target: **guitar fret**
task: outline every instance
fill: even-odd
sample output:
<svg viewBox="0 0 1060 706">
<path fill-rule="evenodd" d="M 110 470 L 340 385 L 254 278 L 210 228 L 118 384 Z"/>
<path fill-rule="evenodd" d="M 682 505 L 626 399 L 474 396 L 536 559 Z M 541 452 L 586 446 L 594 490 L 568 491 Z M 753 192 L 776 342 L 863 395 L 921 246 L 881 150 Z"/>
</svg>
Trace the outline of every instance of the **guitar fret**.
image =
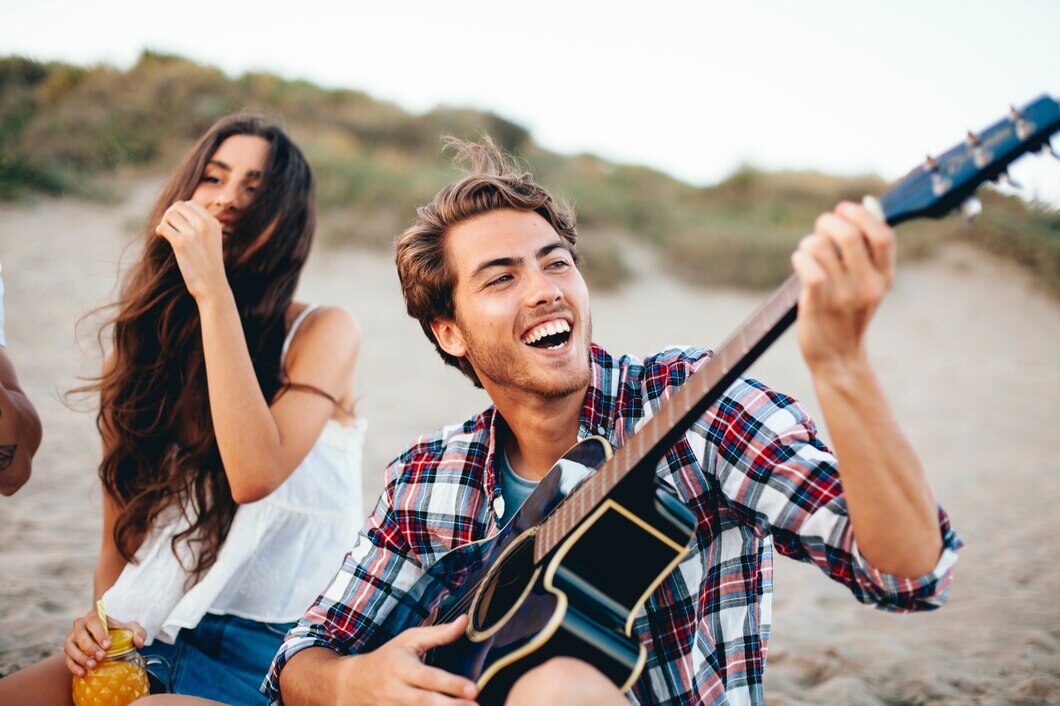
<svg viewBox="0 0 1060 706">
<path fill-rule="evenodd" d="M 586 514 L 587 509 L 585 504 L 586 500 L 586 492 L 578 492 L 578 500 L 579 505 L 578 507 L 579 513 L 583 518 Z M 587 490 L 584 487 L 581 491 Z"/>
</svg>

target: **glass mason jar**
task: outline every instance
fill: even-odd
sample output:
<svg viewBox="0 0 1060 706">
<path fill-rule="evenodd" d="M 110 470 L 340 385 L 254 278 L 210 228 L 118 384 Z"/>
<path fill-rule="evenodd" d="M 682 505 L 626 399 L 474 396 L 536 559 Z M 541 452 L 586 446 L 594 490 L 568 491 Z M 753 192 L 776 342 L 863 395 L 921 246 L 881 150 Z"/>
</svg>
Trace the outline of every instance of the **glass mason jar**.
<svg viewBox="0 0 1060 706">
<path fill-rule="evenodd" d="M 72 683 L 73 702 L 75 706 L 126 706 L 137 699 L 150 694 L 147 672 L 147 666 L 158 664 L 163 667 L 166 674 L 165 686 L 170 683 L 169 665 L 162 658 L 150 657 L 146 659 L 135 650 L 132 631 L 122 629 L 109 629 L 111 645 L 106 651 L 106 655 L 96 668 L 86 672 L 85 676 L 74 676 Z"/>
</svg>

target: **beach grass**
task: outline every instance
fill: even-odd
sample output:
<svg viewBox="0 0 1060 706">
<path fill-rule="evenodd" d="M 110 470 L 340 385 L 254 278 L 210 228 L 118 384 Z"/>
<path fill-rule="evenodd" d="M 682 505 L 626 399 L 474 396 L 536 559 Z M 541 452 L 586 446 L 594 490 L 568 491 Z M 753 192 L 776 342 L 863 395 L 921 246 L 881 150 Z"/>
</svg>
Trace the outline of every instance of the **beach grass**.
<svg viewBox="0 0 1060 706">
<path fill-rule="evenodd" d="M 619 287 L 636 271 L 625 248 L 608 234 L 622 233 L 657 251 L 660 263 L 687 282 L 761 289 L 775 286 L 790 273 L 789 255 L 801 237 L 811 230 L 817 214 L 842 200 L 880 193 L 887 185 L 875 176 L 839 177 L 813 172 L 766 172 L 745 165 L 714 187 L 693 186 L 648 167 L 615 163 L 589 154 L 564 156 L 540 147 L 524 127 L 495 114 L 443 106 L 419 115 L 352 89 L 330 89 L 261 72 L 230 77 L 217 69 L 174 56 L 146 50 L 128 71 L 104 65 L 86 67 L 14 57 L 0 58 L 0 201 L 39 196 L 73 195 L 93 199 L 108 197 L 98 177 L 129 168 L 159 173 L 170 167 L 197 137 L 220 116 L 240 110 L 258 111 L 282 119 L 311 162 L 317 178 L 322 241 L 325 246 L 348 244 L 388 247 L 415 215 L 415 208 L 457 174 L 440 152 L 442 135 L 472 138 L 488 133 L 577 211 L 588 277 L 596 286 Z M 1060 295 L 1060 214 L 993 192 L 985 193 L 986 214 L 971 227 L 952 217 L 939 224 L 915 224 L 902 228 L 900 255 L 914 258 L 929 255 L 939 243 L 964 239 L 1022 264 L 1054 295 Z"/>
</svg>

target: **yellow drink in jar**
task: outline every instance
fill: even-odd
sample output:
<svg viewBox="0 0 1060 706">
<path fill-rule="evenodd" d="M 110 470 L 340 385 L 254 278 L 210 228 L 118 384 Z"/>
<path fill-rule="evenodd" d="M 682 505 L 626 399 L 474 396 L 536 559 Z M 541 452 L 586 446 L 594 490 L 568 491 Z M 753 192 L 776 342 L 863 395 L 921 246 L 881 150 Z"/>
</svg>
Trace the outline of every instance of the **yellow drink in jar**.
<svg viewBox="0 0 1060 706">
<path fill-rule="evenodd" d="M 150 694 L 145 662 L 140 654 L 134 649 L 131 630 L 111 629 L 109 632 L 111 643 L 105 657 L 95 669 L 89 671 L 82 677 L 74 676 L 72 681 L 73 703 L 77 706 L 126 706 L 135 700 Z"/>
</svg>

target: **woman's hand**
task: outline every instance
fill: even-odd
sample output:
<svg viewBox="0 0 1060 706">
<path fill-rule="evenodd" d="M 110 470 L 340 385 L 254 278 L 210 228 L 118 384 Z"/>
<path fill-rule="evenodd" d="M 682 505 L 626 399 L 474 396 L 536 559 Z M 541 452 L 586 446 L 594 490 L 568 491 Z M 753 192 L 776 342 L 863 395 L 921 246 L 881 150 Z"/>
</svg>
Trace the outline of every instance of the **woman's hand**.
<svg viewBox="0 0 1060 706">
<path fill-rule="evenodd" d="M 221 223 L 202 206 L 191 201 L 175 202 L 166 212 L 155 230 L 157 235 L 166 239 L 173 248 L 181 272 L 189 292 L 198 302 L 230 289 L 224 267 L 222 244 L 223 235 Z"/>
<path fill-rule="evenodd" d="M 100 621 L 97 613 L 94 609 L 85 616 L 74 620 L 72 630 L 68 633 L 64 646 L 67 667 L 74 676 L 83 676 L 90 670 L 96 668 L 105 655 L 106 650 L 112 644 L 107 630 Z M 123 623 L 108 617 L 108 627 L 126 629 L 133 632 L 133 643 L 138 648 L 142 647 L 146 638 L 146 630 L 136 622 Z"/>
</svg>

